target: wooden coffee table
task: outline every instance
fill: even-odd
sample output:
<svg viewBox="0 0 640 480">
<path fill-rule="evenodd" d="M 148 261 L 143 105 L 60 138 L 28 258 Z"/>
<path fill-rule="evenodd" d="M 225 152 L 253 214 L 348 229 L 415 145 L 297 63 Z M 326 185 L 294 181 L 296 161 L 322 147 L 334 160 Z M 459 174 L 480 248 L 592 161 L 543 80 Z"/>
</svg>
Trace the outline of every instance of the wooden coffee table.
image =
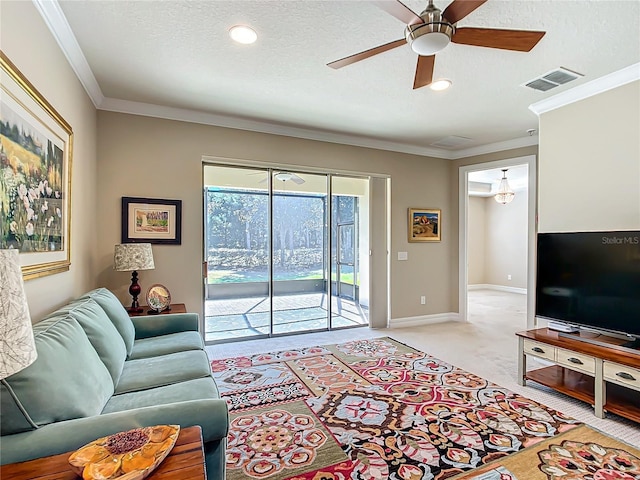
<svg viewBox="0 0 640 480">
<path fill-rule="evenodd" d="M 152 480 L 206 480 L 203 445 L 200 425 L 181 429 L 179 436 L 173 449 L 160 465 L 147 479 Z M 29 461 L 0 466 L 0 479 L 25 480 L 76 480 L 80 478 L 69 468 L 68 459 L 72 451 L 54 456 L 44 457 Z"/>
</svg>

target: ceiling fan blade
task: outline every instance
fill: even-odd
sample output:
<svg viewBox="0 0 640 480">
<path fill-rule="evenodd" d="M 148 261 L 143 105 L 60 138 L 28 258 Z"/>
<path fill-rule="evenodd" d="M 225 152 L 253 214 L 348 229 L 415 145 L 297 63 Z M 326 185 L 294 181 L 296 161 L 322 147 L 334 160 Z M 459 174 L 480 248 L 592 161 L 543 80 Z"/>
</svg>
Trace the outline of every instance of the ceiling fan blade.
<svg viewBox="0 0 640 480">
<path fill-rule="evenodd" d="M 292 181 L 297 184 L 300 185 L 306 182 L 305 181 L 302 177 L 301 177 L 295 174 L 292 174 L 291 181 Z"/>
<path fill-rule="evenodd" d="M 418 58 L 415 75 L 413 89 L 415 89 L 431 84 L 433 76 L 435 59 L 435 54 L 430 56 L 419 56 Z"/>
<path fill-rule="evenodd" d="M 511 30 L 480 28 L 464 27 L 456 29 L 451 41 L 455 43 L 476 46 L 526 52 L 530 51 L 541 39 L 546 32 L 539 31 Z"/>
<path fill-rule="evenodd" d="M 400 46 L 406 44 L 406 39 L 401 39 L 376 47 L 372 48 L 362 52 L 328 63 L 327 66 L 336 69 L 349 65 L 368 58 Z"/>
<path fill-rule="evenodd" d="M 447 7 L 446 7 L 442 14 L 449 22 L 456 23 L 468 15 L 487 1 L 488 0 L 455 0 Z"/>
<path fill-rule="evenodd" d="M 423 23 L 423 20 L 414 12 L 401 2 L 398 0 L 372 0 L 371 2 L 380 8 L 406 24 L 410 25 Z"/>
</svg>

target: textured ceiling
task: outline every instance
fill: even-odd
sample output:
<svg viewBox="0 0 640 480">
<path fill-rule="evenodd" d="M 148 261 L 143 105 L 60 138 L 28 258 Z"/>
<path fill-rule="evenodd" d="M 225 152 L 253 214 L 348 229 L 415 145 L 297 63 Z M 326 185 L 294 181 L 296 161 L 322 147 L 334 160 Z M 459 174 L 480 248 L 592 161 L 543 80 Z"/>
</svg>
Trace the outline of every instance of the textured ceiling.
<svg viewBox="0 0 640 480">
<path fill-rule="evenodd" d="M 548 33 L 530 53 L 524 53 L 452 44 L 436 56 L 434 78 L 449 78 L 454 86 L 443 93 L 425 88 L 411 90 L 417 57 L 407 45 L 338 70 L 329 69 L 325 63 L 403 37 L 404 24 L 368 1 L 128 1 L 62 1 L 58 2 L 103 93 L 106 107 L 112 99 L 184 109 L 236 119 L 250 120 L 424 148 L 451 134 L 471 139 L 464 148 L 528 138 L 527 129 L 538 129 L 537 117 L 527 106 L 640 61 L 640 1 L 546 1 L 490 0 L 461 21 L 458 26 L 470 26 L 542 30 Z M 545 93 L 522 87 L 523 83 L 560 66 L 585 74 L 583 78 Z M 252 25 L 258 33 L 258 43 L 248 46 L 235 44 L 228 38 L 228 28 L 239 23 Z M 406 4 L 418 14 L 426 5 L 426 1 L 406 0 Z M 446 0 L 435 2 L 443 10 L 450 2 Z M 135 110 L 136 104 L 129 104 L 126 110 Z"/>
</svg>

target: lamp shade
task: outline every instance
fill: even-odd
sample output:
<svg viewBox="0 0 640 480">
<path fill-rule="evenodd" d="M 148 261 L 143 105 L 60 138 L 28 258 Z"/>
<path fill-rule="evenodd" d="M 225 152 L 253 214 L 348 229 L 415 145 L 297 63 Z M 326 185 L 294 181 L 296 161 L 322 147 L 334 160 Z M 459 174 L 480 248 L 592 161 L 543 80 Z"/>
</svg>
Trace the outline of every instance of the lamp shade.
<svg viewBox="0 0 640 480">
<path fill-rule="evenodd" d="M 20 371 L 33 363 L 36 359 L 37 355 L 28 306 L 20 264 L 18 250 L 10 249 L 8 250 L 0 250 L 0 379 L 3 379 Z"/>
<path fill-rule="evenodd" d="M 115 245 L 114 256 L 114 269 L 117 271 L 127 271 L 150 270 L 155 268 L 151 244 L 149 243 L 131 243 L 129 244 L 121 244 Z"/>
</svg>

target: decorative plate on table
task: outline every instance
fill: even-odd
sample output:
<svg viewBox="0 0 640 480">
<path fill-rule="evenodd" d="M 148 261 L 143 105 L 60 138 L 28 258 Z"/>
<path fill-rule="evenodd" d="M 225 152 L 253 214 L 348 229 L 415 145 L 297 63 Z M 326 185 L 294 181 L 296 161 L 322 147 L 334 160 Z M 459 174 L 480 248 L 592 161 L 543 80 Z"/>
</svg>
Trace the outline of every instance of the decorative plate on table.
<svg viewBox="0 0 640 480">
<path fill-rule="evenodd" d="M 169 290 L 164 286 L 160 284 L 154 284 L 148 289 L 146 297 L 147 301 L 147 305 L 151 308 L 150 309 L 159 313 L 169 308 L 171 301 L 171 296 Z"/>
<path fill-rule="evenodd" d="M 152 473 L 170 452 L 174 446 L 178 437 L 180 429 L 180 425 L 159 425 L 134 429 L 100 438 L 84 446 L 72 453 L 68 460 L 73 471 L 85 480 L 142 480 Z"/>
</svg>

